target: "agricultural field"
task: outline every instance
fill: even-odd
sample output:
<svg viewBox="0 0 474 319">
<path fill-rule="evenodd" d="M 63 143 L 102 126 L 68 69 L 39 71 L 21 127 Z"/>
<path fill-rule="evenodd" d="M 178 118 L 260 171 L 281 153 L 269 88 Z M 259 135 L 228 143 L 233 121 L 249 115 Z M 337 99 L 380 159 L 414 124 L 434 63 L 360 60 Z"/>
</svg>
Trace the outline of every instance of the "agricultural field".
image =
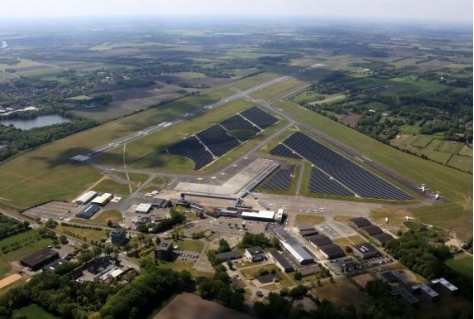
<svg viewBox="0 0 474 319">
<path fill-rule="evenodd" d="M 448 160 L 447 165 L 464 171 L 471 172 L 472 172 L 473 166 L 473 159 L 472 157 L 464 156 L 454 155 Z"/>
<path fill-rule="evenodd" d="M 296 90 L 301 89 L 309 84 L 307 83 L 295 78 L 291 78 L 277 83 L 269 87 L 259 91 L 251 94 L 252 97 L 263 100 L 269 102 L 277 100 L 282 98 Z"/>
</svg>

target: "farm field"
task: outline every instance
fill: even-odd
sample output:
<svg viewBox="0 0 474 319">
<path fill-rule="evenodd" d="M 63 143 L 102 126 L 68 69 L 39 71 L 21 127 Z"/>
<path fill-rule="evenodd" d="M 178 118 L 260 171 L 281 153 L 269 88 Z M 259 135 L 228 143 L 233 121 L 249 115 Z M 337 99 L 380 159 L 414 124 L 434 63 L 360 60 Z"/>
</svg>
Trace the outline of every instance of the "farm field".
<svg viewBox="0 0 474 319">
<path fill-rule="evenodd" d="M 454 167 L 460 169 L 464 171 L 470 171 L 472 172 L 473 165 L 473 161 L 472 157 L 465 156 L 453 155 L 447 163 L 448 166 Z"/>
<path fill-rule="evenodd" d="M 33 230 L 29 230 L 29 231 L 17 234 L 0 240 L 0 277 L 2 277 L 8 273 L 12 268 L 12 262 L 16 262 L 30 254 L 35 251 L 48 246 L 52 244 L 53 240 L 40 238 L 37 231 Z M 23 247 L 16 250 L 6 252 L 3 247 L 4 247 L 10 250 L 14 242 Z"/>
<path fill-rule="evenodd" d="M 215 302 L 205 300 L 194 294 L 185 293 L 177 296 L 170 302 L 155 316 L 150 319 L 168 319 L 172 318 L 187 319 L 220 319 L 224 318 L 229 319 L 254 319 L 254 317 L 248 315 L 226 307 Z"/>
</svg>

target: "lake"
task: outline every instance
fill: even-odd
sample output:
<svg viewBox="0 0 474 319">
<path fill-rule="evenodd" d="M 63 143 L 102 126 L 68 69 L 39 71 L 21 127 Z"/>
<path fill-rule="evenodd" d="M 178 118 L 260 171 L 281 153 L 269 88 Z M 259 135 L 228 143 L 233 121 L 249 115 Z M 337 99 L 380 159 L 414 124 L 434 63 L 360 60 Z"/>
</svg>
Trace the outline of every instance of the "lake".
<svg viewBox="0 0 474 319">
<path fill-rule="evenodd" d="M 46 126 L 50 125 L 63 123 L 70 122 L 68 119 L 59 115 L 43 115 L 33 119 L 16 119 L 0 120 L 0 124 L 6 125 L 7 126 L 11 124 L 15 127 L 24 130 L 28 130 L 33 128 Z"/>
</svg>

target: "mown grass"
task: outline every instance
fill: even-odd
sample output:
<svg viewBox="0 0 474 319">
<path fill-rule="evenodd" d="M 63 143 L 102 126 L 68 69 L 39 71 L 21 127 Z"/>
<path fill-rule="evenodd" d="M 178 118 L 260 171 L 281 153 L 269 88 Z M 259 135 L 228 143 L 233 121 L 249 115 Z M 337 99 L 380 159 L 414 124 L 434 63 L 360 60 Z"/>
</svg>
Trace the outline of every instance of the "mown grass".
<svg viewBox="0 0 474 319">
<path fill-rule="evenodd" d="M 446 164 L 449 160 L 451 158 L 452 154 L 436 151 L 428 149 L 424 149 L 418 152 L 417 153 L 417 154 L 422 155 L 426 155 L 429 159 L 442 164 Z"/>
<path fill-rule="evenodd" d="M 472 216 L 472 199 L 466 199 L 464 203 L 457 204 L 455 203 L 449 203 L 413 209 L 409 210 L 418 220 L 425 224 L 431 224 L 442 229 L 455 232 L 460 239 L 466 240 L 472 236 L 473 221 Z"/>
<path fill-rule="evenodd" d="M 123 221 L 123 215 L 120 211 L 116 210 L 106 210 L 99 212 L 97 217 L 93 219 L 85 219 L 75 218 L 71 219 L 71 223 L 76 223 L 92 225 L 103 226 L 107 226 L 107 224 L 109 220 L 113 222 L 122 223 Z"/>
<path fill-rule="evenodd" d="M 448 162 L 447 165 L 453 167 L 458 168 L 464 171 L 468 171 L 472 172 L 473 166 L 473 158 L 471 157 L 465 156 L 453 155 Z"/>
<path fill-rule="evenodd" d="M 310 215 L 304 214 L 297 214 L 295 217 L 295 224 L 297 225 L 302 222 L 306 222 L 312 225 L 315 225 L 323 223 L 325 221 L 325 217 L 321 216 Z"/>
<path fill-rule="evenodd" d="M 466 145 L 459 151 L 459 155 L 473 157 L 473 149 L 469 147 Z"/>
<path fill-rule="evenodd" d="M 204 243 L 202 241 L 196 240 L 182 240 L 174 243 L 174 244 L 179 246 L 182 250 L 185 250 L 192 251 L 200 253 L 204 247 Z"/>
<path fill-rule="evenodd" d="M 473 276 L 473 257 L 467 254 L 463 253 L 461 254 L 463 255 L 452 259 L 449 259 L 446 263 L 449 267 L 465 276 L 470 279 L 472 280 Z"/>
<path fill-rule="evenodd" d="M 272 85 L 264 89 L 251 94 L 254 98 L 263 100 L 268 102 L 277 100 L 296 90 L 305 86 L 309 83 L 302 81 L 295 78 L 289 78 L 282 81 Z"/>
<path fill-rule="evenodd" d="M 105 179 L 98 184 L 94 186 L 94 191 L 101 192 L 105 192 L 113 194 L 128 195 L 129 193 L 129 188 L 127 184 L 123 184 L 111 179 Z"/>
<path fill-rule="evenodd" d="M 105 239 L 107 238 L 106 233 L 104 230 L 99 230 L 84 228 L 75 227 L 58 225 L 56 228 L 57 231 L 62 233 L 69 232 L 76 234 L 82 240 L 88 241 L 89 242 L 93 240 L 96 241 L 100 241 L 101 239 Z"/>
<path fill-rule="evenodd" d="M 19 313 L 24 316 L 25 316 L 26 319 L 59 319 L 59 318 L 45 311 L 45 310 L 34 304 L 32 304 L 25 307 L 20 308 L 18 312 Z"/>
</svg>

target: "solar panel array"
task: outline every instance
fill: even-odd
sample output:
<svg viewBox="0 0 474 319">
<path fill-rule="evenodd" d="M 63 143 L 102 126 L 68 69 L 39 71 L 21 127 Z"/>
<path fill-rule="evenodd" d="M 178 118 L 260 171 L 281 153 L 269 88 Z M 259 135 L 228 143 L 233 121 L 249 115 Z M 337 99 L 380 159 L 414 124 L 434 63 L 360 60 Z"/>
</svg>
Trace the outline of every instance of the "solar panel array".
<svg viewBox="0 0 474 319">
<path fill-rule="evenodd" d="M 295 166 L 293 165 L 285 169 L 280 169 L 265 182 L 262 186 L 262 188 L 266 189 L 277 190 L 286 190 L 290 187 L 292 176 L 293 175 Z"/>
<path fill-rule="evenodd" d="M 258 108 L 254 106 L 240 113 L 243 116 L 249 120 L 263 130 L 264 130 L 269 127 L 276 123 L 278 120 L 274 117 Z"/>
<path fill-rule="evenodd" d="M 395 200 L 404 200 L 413 199 L 408 194 L 354 163 L 300 132 L 296 132 L 282 142 L 287 148 L 301 156 L 317 167 L 326 174 L 316 172 L 313 168 L 309 190 L 311 192 L 335 195 L 354 195 L 354 193 L 362 197 L 369 198 Z M 324 177 L 328 175 L 346 187 L 339 187 L 328 178 Z M 275 152 L 274 148 L 270 153 Z"/>
<path fill-rule="evenodd" d="M 198 170 L 212 162 L 215 159 L 241 144 L 241 141 L 229 135 L 227 131 L 234 130 L 249 130 L 258 133 L 272 125 L 278 121 L 276 118 L 256 107 L 252 107 L 223 121 L 195 134 L 169 146 L 165 149 L 160 151 L 159 154 L 168 154 L 184 156 L 189 158 L 194 161 L 195 165 L 194 170 Z"/>
<path fill-rule="evenodd" d="M 286 157 L 290 158 L 301 159 L 301 157 L 297 154 L 293 152 L 293 151 L 283 144 L 279 144 L 274 148 L 271 151 L 270 149 L 270 154 L 277 156 Z"/>
<path fill-rule="evenodd" d="M 198 170 L 205 166 L 213 160 L 213 157 L 199 141 L 195 136 L 191 136 L 183 140 L 168 147 L 168 149 L 160 152 L 160 154 L 168 154 L 179 155 L 187 157 L 194 161 L 195 165 L 194 170 Z"/>
</svg>

